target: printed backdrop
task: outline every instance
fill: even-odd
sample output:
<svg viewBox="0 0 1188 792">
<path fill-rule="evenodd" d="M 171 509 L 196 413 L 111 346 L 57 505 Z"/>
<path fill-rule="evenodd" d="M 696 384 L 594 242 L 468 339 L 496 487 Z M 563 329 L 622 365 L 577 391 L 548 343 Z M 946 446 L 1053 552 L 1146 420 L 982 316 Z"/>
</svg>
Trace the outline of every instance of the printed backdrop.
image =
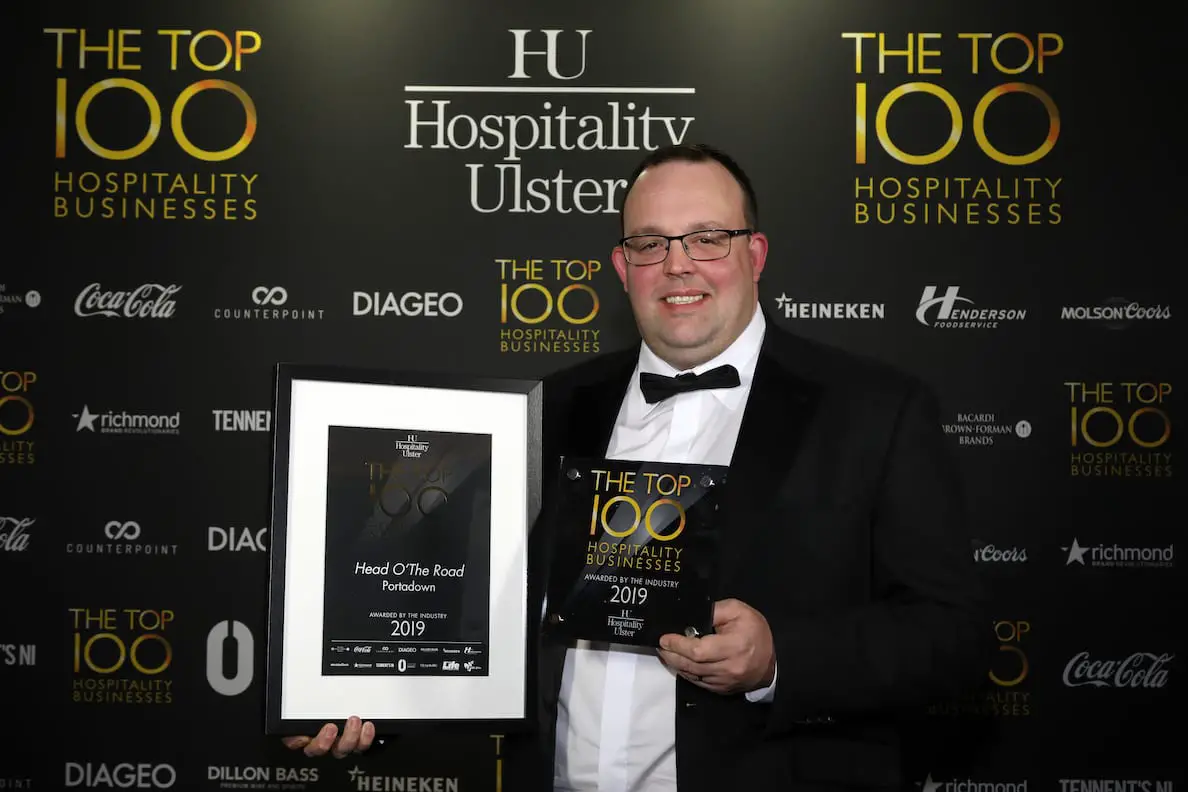
<svg viewBox="0 0 1188 792">
<path fill-rule="evenodd" d="M 941 395 L 944 428 L 970 493 L 976 561 L 997 594 L 991 630 L 1001 644 L 978 695 L 921 713 L 912 731 L 912 789 L 935 791 L 1165 792 L 1182 781 L 1184 572 L 1175 550 L 1184 528 L 1180 440 L 1184 365 L 1176 287 L 1183 224 L 1172 188 L 1181 170 L 1172 24 L 1132 9 L 1026 3 L 712 2 L 491 3 L 480 0 L 304 0 L 270 4 L 208 3 L 41 3 L 8 26 L 5 114 L 7 251 L 0 269 L 0 668 L 5 710 L 0 789 L 403 789 L 407 778 L 432 778 L 433 789 L 516 790 L 502 763 L 499 736 L 407 740 L 381 756 L 311 762 L 262 734 L 273 365 L 279 361 L 536 377 L 637 340 L 627 304 L 610 263 L 625 177 L 644 152 L 673 141 L 708 141 L 734 154 L 753 177 L 772 250 L 760 290 L 763 308 L 778 326 L 898 365 L 925 378 Z"/>
</svg>

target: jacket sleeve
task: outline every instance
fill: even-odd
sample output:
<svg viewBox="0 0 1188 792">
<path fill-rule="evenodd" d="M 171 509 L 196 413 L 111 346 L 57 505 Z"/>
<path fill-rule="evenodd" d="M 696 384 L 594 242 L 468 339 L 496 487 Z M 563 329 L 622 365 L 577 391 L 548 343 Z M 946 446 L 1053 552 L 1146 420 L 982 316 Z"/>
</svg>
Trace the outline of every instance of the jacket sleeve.
<svg viewBox="0 0 1188 792">
<path fill-rule="evenodd" d="M 974 565 L 959 476 L 947 450 L 934 397 L 917 384 L 901 400 L 876 488 L 869 525 L 870 593 L 867 603 L 845 610 L 771 622 L 780 677 L 768 723 L 769 732 L 780 733 L 806 723 L 830 723 L 850 716 L 918 706 L 971 689 L 989 668 L 992 645 L 984 588 Z"/>
</svg>

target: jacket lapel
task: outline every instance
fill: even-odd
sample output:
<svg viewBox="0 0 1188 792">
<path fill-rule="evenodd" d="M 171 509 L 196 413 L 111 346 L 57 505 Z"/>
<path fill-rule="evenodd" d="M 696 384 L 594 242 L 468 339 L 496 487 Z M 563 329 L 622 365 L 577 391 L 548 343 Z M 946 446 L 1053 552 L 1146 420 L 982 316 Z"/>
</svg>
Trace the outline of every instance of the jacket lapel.
<svg viewBox="0 0 1188 792">
<path fill-rule="evenodd" d="M 739 563 L 749 559 L 748 547 L 767 527 L 751 516 L 775 498 L 800 452 L 804 435 L 816 408 L 819 394 L 817 386 L 795 375 L 781 361 L 778 348 L 783 340 L 779 331 L 769 327 L 763 343 L 732 459 L 725 489 L 720 547 L 721 573 L 725 579 Z"/>
</svg>

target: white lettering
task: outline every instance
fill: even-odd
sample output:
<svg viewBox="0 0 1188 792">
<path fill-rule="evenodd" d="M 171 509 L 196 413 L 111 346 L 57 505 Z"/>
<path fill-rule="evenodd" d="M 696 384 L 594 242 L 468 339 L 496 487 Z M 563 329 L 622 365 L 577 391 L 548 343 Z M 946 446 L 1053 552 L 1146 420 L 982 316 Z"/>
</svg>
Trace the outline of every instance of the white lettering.
<svg viewBox="0 0 1188 792">
<path fill-rule="evenodd" d="M 585 72 L 586 49 L 586 39 L 591 30 L 587 29 L 576 30 L 581 39 L 581 68 L 573 74 L 565 75 L 558 70 L 558 36 L 562 31 L 558 29 L 544 29 L 540 31 L 546 35 L 546 49 L 542 51 L 526 50 L 526 35 L 532 31 L 524 29 L 508 29 L 514 38 L 514 51 L 515 69 L 509 77 L 515 79 L 529 79 L 525 69 L 525 60 L 528 55 L 546 55 L 546 67 L 550 76 L 559 80 L 571 80 L 581 76 Z"/>
<path fill-rule="evenodd" d="M 264 552 L 267 548 L 266 540 L 268 528 L 260 528 L 254 534 L 247 528 L 208 526 L 208 551 L 215 551 L 227 550 L 233 552 L 245 550 L 256 552 Z"/>
<path fill-rule="evenodd" d="M 36 666 L 36 644 L 0 644 L 0 664 L 8 666 Z"/>
<path fill-rule="evenodd" d="M 1061 310 L 1061 320 L 1070 320 L 1117 321 L 1132 320 L 1165 320 L 1171 318 L 1170 306 L 1141 306 L 1136 302 L 1131 302 L 1123 305 L 1083 306 L 1064 306 Z"/>
<path fill-rule="evenodd" d="M 1021 549 L 1016 547 L 1001 550 L 991 543 L 983 547 L 974 550 L 974 560 L 978 562 L 1017 563 L 1027 562 L 1027 555 L 1026 548 Z"/>
<path fill-rule="evenodd" d="M 616 213 L 616 192 L 626 187 L 626 179 L 582 179 L 576 182 L 560 168 L 551 178 L 539 177 L 524 179 L 522 166 L 518 163 L 498 163 L 493 166 L 498 173 L 497 202 L 483 202 L 480 198 L 480 180 L 486 166 L 480 163 L 469 163 L 465 166 L 471 172 L 470 187 L 471 208 L 481 213 L 493 213 L 502 210 L 512 213 L 544 214 L 551 211 L 567 215 L 575 210 L 581 214 Z"/>
<path fill-rule="evenodd" d="M 263 432 L 271 431 L 271 410 L 212 410 L 216 431 L 231 432 L 240 432 L 244 431 Z"/>
<path fill-rule="evenodd" d="M 603 114 L 574 115 L 565 105 L 557 106 L 551 101 L 543 101 L 540 114 L 488 114 L 477 116 L 453 111 L 453 101 L 446 99 L 432 100 L 407 99 L 409 139 L 404 148 L 466 151 L 470 150 L 493 151 L 505 163 L 520 163 L 525 151 L 653 151 L 666 144 L 680 144 L 688 134 L 695 117 L 656 115 L 650 106 L 639 107 L 634 101 L 609 101 Z"/>
<path fill-rule="evenodd" d="M 147 788 L 168 789 L 175 784 L 177 777 L 176 771 L 171 764 L 121 763 L 109 767 L 105 764 L 65 762 L 65 786 L 74 787 Z"/>
<path fill-rule="evenodd" d="M 395 293 L 389 292 L 382 298 L 380 292 L 371 293 L 356 291 L 353 294 L 353 315 L 358 316 L 369 315 L 380 316 L 391 314 L 398 316 L 456 317 L 462 312 L 464 305 L 461 296 L 454 292 L 406 292 L 398 297 Z"/>
<path fill-rule="evenodd" d="M 131 291 L 103 291 L 99 283 L 92 283 L 81 291 L 75 300 L 75 313 L 81 317 L 97 316 L 159 319 L 172 317 L 176 306 L 175 300 L 169 299 L 181 290 L 182 286 L 151 283 L 142 285 Z"/>
<path fill-rule="evenodd" d="M 1070 659 L 1064 670 L 1063 679 L 1066 686 L 1073 687 L 1083 686 L 1125 688 L 1162 688 L 1167 684 L 1168 670 L 1163 666 L 1175 657 L 1166 653 L 1158 655 L 1147 652 L 1137 652 L 1122 660 L 1090 660 L 1088 651 L 1082 651 Z"/>
<path fill-rule="evenodd" d="M 358 775 L 354 777 L 354 789 L 358 792 L 459 792 L 459 779 L 454 777 L 374 776 Z"/>
<path fill-rule="evenodd" d="M 29 541 L 29 535 L 26 531 L 34 524 L 35 520 L 31 518 L 20 518 L 0 516 L 0 550 L 14 552 L 22 552 L 27 549 Z"/>
</svg>

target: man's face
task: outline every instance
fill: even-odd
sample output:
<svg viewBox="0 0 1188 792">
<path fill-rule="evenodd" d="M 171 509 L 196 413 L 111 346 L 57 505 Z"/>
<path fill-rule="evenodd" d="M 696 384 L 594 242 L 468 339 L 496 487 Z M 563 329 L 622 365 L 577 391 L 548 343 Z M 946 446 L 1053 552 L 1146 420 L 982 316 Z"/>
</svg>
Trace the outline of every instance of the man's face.
<svg viewBox="0 0 1188 792">
<path fill-rule="evenodd" d="M 679 240 L 672 242 L 664 262 L 641 266 L 628 264 L 620 246 L 611 252 L 615 268 L 628 294 L 641 335 L 657 355 L 681 371 L 715 358 L 739 336 L 751 319 L 757 302 L 757 285 L 766 260 L 767 241 L 763 234 L 733 237 L 728 257 L 712 261 L 690 260 Z M 624 236 L 643 234 L 673 235 L 708 229 L 737 229 L 746 227 L 743 190 L 726 169 L 717 163 L 672 161 L 646 170 L 635 183 L 623 208 Z"/>
</svg>

